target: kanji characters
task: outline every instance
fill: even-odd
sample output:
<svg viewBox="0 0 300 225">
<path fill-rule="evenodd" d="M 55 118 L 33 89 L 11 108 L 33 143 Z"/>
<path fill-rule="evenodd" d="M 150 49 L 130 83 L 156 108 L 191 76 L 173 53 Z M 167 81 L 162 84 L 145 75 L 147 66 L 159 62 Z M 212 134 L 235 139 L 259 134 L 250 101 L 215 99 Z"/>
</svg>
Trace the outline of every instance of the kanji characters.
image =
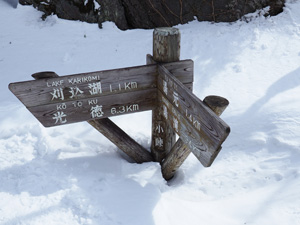
<svg viewBox="0 0 300 225">
<path fill-rule="evenodd" d="M 63 112 L 61 111 L 57 111 L 52 118 L 55 120 L 55 124 L 59 123 L 63 124 L 67 122 L 66 118 L 64 117 L 68 116 Z"/>
<path fill-rule="evenodd" d="M 69 91 L 71 94 L 70 98 L 74 98 L 79 95 L 84 93 L 82 92 L 84 91 L 80 90 L 77 86 L 73 87 L 70 87 L 70 91 Z"/>
<path fill-rule="evenodd" d="M 59 100 L 64 100 L 64 96 L 63 89 L 61 88 L 55 88 L 52 90 L 54 91 L 49 93 L 52 95 L 52 100 L 51 98 L 52 102 L 54 100 L 61 99 Z"/>
<path fill-rule="evenodd" d="M 164 79 L 163 82 L 163 90 L 166 95 L 168 94 L 168 90 L 167 83 Z"/>
<path fill-rule="evenodd" d="M 97 82 L 93 83 L 89 83 L 88 86 L 90 89 L 89 91 L 91 95 L 95 95 L 103 93 L 102 92 L 101 82 Z"/>
<path fill-rule="evenodd" d="M 176 106 L 177 108 L 179 105 L 179 98 L 178 93 L 174 91 L 173 94 L 173 102 Z"/>
<path fill-rule="evenodd" d="M 155 132 L 159 133 L 157 134 L 164 133 L 164 130 L 162 126 L 160 125 L 162 124 L 157 124 L 155 130 Z"/>
<path fill-rule="evenodd" d="M 100 105 L 94 105 L 96 106 L 92 106 L 91 109 L 91 114 L 92 118 L 99 118 L 103 116 L 104 114 L 104 112 L 102 110 L 102 105 L 98 106 Z"/>
<path fill-rule="evenodd" d="M 156 137 L 155 140 L 155 146 L 160 147 L 160 148 L 163 147 L 163 139 L 160 137 Z"/>
</svg>

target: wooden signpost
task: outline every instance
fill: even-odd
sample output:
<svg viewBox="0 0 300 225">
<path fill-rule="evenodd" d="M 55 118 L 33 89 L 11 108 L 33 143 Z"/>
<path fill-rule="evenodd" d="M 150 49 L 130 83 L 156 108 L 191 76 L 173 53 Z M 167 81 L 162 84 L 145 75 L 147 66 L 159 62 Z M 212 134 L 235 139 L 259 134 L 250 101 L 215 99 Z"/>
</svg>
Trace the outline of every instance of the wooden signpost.
<svg viewBox="0 0 300 225">
<path fill-rule="evenodd" d="M 147 55 L 147 65 L 64 76 L 60 77 L 52 72 L 43 72 L 32 75 L 36 80 L 12 83 L 8 87 L 14 94 L 45 127 L 49 127 L 84 121 L 88 122 L 134 160 L 138 163 L 149 161 L 159 161 L 162 165 L 162 174 L 168 181 L 191 151 L 205 167 L 210 166 L 215 159 L 230 131 L 229 127 L 217 114 L 225 109 L 228 104 L 226 99 L 222 109 L 210 102 L 204 103 L 192 93 L 193 73 L 193 60 L 179 60 L 180 36 L 179 30 L 174 28 L 161 28 L 154 31 L 154 57 Z M 146 110 L 153 110 L 152 136 L 151 153 L 137 143 L 108 118 L 108 117 L 145 111 Z M 214 97 L 215 101 L 219 103 L 224 98 Z M 175 133 L 179 136 L 179 140 L 175 143 Z"/>
</svg>

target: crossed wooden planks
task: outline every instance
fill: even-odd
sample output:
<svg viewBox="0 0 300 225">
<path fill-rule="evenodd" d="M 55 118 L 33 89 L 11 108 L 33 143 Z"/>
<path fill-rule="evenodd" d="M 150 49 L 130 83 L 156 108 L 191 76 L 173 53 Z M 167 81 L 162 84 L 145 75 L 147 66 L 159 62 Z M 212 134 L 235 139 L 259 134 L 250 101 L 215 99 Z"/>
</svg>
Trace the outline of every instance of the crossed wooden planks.
<svg viewBox="0 0 300 225">
<path fill-rule="evenodd" d="M 222 120 L 207 106 L 176 78 L 163 66 L 159 64 L 158 69 L 158 101 L 162 108 L 163 114 L 165 118 L 182 140 L 189 148 L 204 166 L 210 166 L 213 161 L 214 160 L 221 145 L 227 137 L 230 131 L 229 126 Z"/>
<path fill-rule="evenodd" d="M 161 64 L 156 64 L 118 69 L 58 77 L 52 76 L 35 76 L 39 80 L 13 83 L 9 85 L 10 89 L 37 119 L 46 127 L 54 126 L 83 121 L 87 121 L 138 163 L 154 160 L 150 153 L 131 138 L 107 117 L 149 110 L 158 109 L 166 122 L 177 133 L 180 138 L 172 148 L 191 150 L 204 166 L 210 166 L 219 152 L 222 144 L 230 132 L 229 126 L 222 120 L 206 105 L 188 89 L 192 87 L 193 77 L 193 60 L 185 60 L 176 62 Z M 164 136 L 164 128 L 158 126 L 153 128 Z M 167 168 L 169 159 L 162 163 L 163 168 Z M 159 146 L 161 140 L 158 135 L 155 140 Z M 171 177 L 163 175 L 167 180 Z"/>
</svg>

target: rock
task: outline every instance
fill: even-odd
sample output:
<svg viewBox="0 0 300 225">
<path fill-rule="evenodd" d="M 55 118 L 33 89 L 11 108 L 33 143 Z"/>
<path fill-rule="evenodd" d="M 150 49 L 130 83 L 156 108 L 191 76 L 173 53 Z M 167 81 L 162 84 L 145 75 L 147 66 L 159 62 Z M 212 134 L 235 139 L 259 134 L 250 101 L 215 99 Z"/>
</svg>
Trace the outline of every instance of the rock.
<svg viewBox="0 0 300 225">
<path fill-rule="evenodd" d="M 32 5 L 39 10 L 45 13 L 43 17 L 45 19 L 48 15 L 55 14 L 60 18 L 85 21 L 91 23 L 98 23 L 100 28 L 103 22 L 108 21 L 112 21 L 122 30 L 138 28 L 151 29 L 157 27 L 173 26 L 179 24 L 184 24 L 195 19 L 199 21 L 232 22 L 241 19 L 244 15 L 269 6 L 270 8 L 268 15 L 273 16 L 283 11 L 284 3 L 285 0 L 214 0 L 207 1 L 191 0 L 146 0 L 142 1 L 138 0 L 18 0 L 22 5 Z"/>
<path fill-rule="evenodd" d="M 90 1 L 73 0 L 67 1 L 69 0 L 19 0 L 19 3 L 25 5 L 32 5 L 39 10 L 44 12 L 45 13 L 43 17 L 44 18 L 52 14 L 55 14 L 60 18 L 72 20 L 77 20 L 84 21 L 90 23 L 97 23 L 98 19 L 99 9 L 95 9 L 95 6 L 93 1 L 89 0 Z"/>
<path fill-rule="evenodd" d="M 128 29 L 129 27 L 128 22 L 127 24 L 127 19 L 125 15 L 125 11 L 121 0 L 97 0 L 97 2 L 101 2 L 101 7 L 100 12 L 98 17 L 98 21 L 99 27 L 103 27 L 102 26 L 101 24 L 106 21 L 110 21 L 115 22 L 115 23 L 119 29 L 124 30 Z"/>
</svg>

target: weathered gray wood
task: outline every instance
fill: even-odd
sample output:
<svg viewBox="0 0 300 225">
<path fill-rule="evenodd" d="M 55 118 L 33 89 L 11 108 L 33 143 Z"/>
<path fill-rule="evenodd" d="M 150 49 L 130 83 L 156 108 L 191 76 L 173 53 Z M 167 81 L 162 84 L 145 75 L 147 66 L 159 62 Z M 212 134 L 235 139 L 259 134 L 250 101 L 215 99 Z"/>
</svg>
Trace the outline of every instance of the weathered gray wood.
<svg viewBox="0 0 300 225">
<path fill-rule="evenodd" d="M 157 65 L 148 65 L 144 66 L 141 66 L 94 72 L 71 75 L 54 78 L 48 77 L 47 78 L 33 81 L 18 82 L 9 84 L 9 88 L 19 99 L 26 107 L 71 101 L 91 98 L 128 92 L 147 89 L 156 87 L 157 83 Z M 171 69 L 179 80 L 184 83 L 191 83 L 193 80 L 192 68 L 193 64 L 192 60 L 185 60 L 179 62 L 167 64 L 166 68 Z"/>
<path fill-rule="evenodd" d="M 147 60 L 150 64 L 152 61 L 158 63 L 163 63 L 179 61 L 180 59 L 180 33 L 179 29 L 175 28 L 156 28 L 153 32 L 153 61 L 148 56 Z M 151 151 L 155 161 L 162 162 L 174 144 L 176 140 L 176 135 L 171 126 L 167 123 L 162 115 L 162 109 L 160 104 L 156 109 L 153 110 L 152 117 L 152 136 Z"/>
<path fill-rule="evenodd" d="M 46 127 L 50 127 L 91 120 L 96 119 L 101 119 L 121 115 L 145 111 L 154 109 L 156 107 L 157 97 L 157 88 L 148 89 L 125 93 L 117 94 L 109 96 L 96 97 L 92 99 L 84 99 L 72 101 L 68 101 L 63 103 L 58 103 L 28 107 L 28 110 Z"/>
<path fill-rule="evenodd" d="M 28 107 L 53 103 L 60 103 L 68 101 L 78 100 L 91 98 L 108 95 L 112 95 L 156 87 L 156 65 L 151 65 L 149 66 L 142 66 L 95 72 L 71 75 L 57 78 L 42 79 L 35 81 L 30 81 L 13 83 L 9 85 L 10 90 Z"/>
<path fill-rule="evenodd" d="M 167 181 L 173 178 L 175 174 L 178 169 L 183 163 L 190 154 L 191 152 L 187 145 L 179 138 L 161 165 L 161 171 L 164 178 Z"/>
<path fill-rule="evenodd" d="M 159 113 L 159 109 L 156 104 L 156 106 L 152 111 L 152 130 L 151 135 L 152 133 L 151 139 L 152 137 L 151 146 L 151 153 L 154 159 L 154 161 L 161 162 L 164 158 L 166 155 L 165 147 L 169 145 L 167 141 L 166 132 L 168 129 L 165 122 L 161 120 L 161 116 Z M 147 54 L 146 59 L 146 64 L 149 65 L 154 64 L 156 65 L 157 63 L 150 54 Z"/>
<path fill-rule="evenodd" d="M 164 67 L 159 64 L 158 69 L 159 76 L 158 77 L 158 88 L 164 95 L 172 104 L 189 122 L 195 129 L 198 132 L 202 135 L 208 136 L 209 141 L 213 143 L 218 142 L 223 141 L 228 135 L 230 131 L 230 127 L 221 119 L 207 106 L 196 96 L 177 79 Z"/>
<path fill-rule="evenodd" d="M 162 28 L 158 28 L 154 29 L 153 36 L 153 57 L 155 61 L 160 62 L 170 62 L 179 61 L 180 57 L 180 39 L 181 37 L 179 29 L 175 28 L 168 27 L 164 27 Z"/>
<path fill-rule="evenodd" d="M 151 54 L 147 54 L 146 57 L 146 64 L 149 65 L 153 64 L 157 64 L 156 60 L 155 62 L 152 55 Z"/>
<path fill-rule="evenodd" d="M 154 158 L 156 162 L 162 162 L 165 157 L 166 157 L 167 153 L 172 147 L 172 146 L 175 141 L 174 131 L 171 128 L 163 119 L 162 115 L 161 114 L 161 108 L 157 107 L 153 109 L 152 114 L 152 134 L 151 151 Z M 146 58 L 147 65 L 148 64 L 157 64 L 149 53 Z M 173 69 L 173 67 L 169 65 L 168 69 Z M 178 74 L 180 74 L 184 73 L 181 67 L 181 73 Z M 184 79 L 184 76 L 181 76 L 182 79 Z M 168 64 L 173 64 L 174 66 L 174 63 L 170 63 Z M 186 84 L 189 85 L 191 84 Z"/>
<path fill-rule="evenodd" d="M 190 149 L 204 166 L 210 166 L 214 159 L 215 152 L 217 151 L 228 135 L 230 131 L 229 126 L 221 119 L 199 99 L 179 81 L 170 74 L 161 64 L 158 69 L 159 74 L 158 83 L 159 94 L 158 96 L 160 104 L 162 104 L 164 113 L 163 114 L 165 118 L 172 126 L 183 142 L 187 144 Z"/>
<path fill-rule="evenodd" d="M 165 179 L 168 180 L 172 178 L 175 172 L 181 165 L 186 158 L 190 153 L 191 152 L 181 139 L 179 138 L 172 148 L 172 146 L 171 145 L 171 150 L 167 155 L 163 155 L 164 160 L 162 161 L 161 165 L 162 169 L 162 173 Z M 178 71 L 183 76 L 188 75 L 192 75 L 192 78 L 194 73 L 193 68 L 194 70 L 194 65 L 190 66 L 184 66 L 188 69 L 184 69 L 184 72 L 188 72 L 190 70 L 191 74 L 187 74 L 182 72 L 182 67 L 178 67 L 177 64 L 172 65 L 172 63 L 167 63 L 169 64 L 163 64 L 172 75 L 178 78 L 179 76 L 177 75 Z M 146 58 L 147 64 L 154 64 L 156 63 L 153 58 L 149 53 Z M 189 83 L 185 83 L 184 85 L 189 89 L 192 91 L 193 87 L 193 82 Z M 162 125 L 166 124 L 165 121 Z M 184 77 L 180 77 L 181 80 Z M 166 139 L 166 136 L 162 138 Z M 170 129 L 168 129 L 172 131 L 174 130 Z M 188 152 L 187 156 L 186 152 Z M 192 63 L 193 65 L 193 60 Z M 164 109 L 159 109 L 162 110 Z"/>
<path fill-rule="evenodd" d="M 153 161 L 152 155 L 143 147 L 136 142 L 121 129 L 108 118 L 104 118 L 106 119 L 90 120 L 89 123 L 91 125 L 117 146 L 132 159 L 136 162 L 139 163 Z M 57 73 L 51 72 L 39 72 L 41 73 L 36 73 L 32 75 L 36 80 L 49 78 L 58 77 Z"/>
<path fill-rule="evenodd" d="M 156 64 L 161 64 L 174 76 L 189 89 L 191 90 L 193 89 L 194 73 L 194 64 L 193 60 L 183 60 L 175 62 L 163 63 L 155 62 L 153 56 L 147 53 L 146 60 L 147 65 Z"/>
<path fill-rule="evenodd" d="M 153 158 L 151 154 L 145 148 L 140 145 L 129 136 L 121 129 L 109 119 L 101 119 L 97 120 L 91 120 L 87 122 L 91 125 L 101 133 L 113 143 L 120 149 L 136 162 L 139 163 L 148 162 L 153 161 Z"/>
<path fill-rule="evenodd" d="M 152 112 L 152 133 L 151 152 L 153 156 L 155 161 L 161 163 L 174 144 L 176 136 L 169 124 L 166 123 L 161 114 L 161 108 L 155 107 Z"/>
<path fill-rule="evenodd" d="M 219 96 L 215 96 L 211 95 L 204 98 L 203 103 L 205 103 L 216 115 L 220 116 L 223 112 L 228 106 L 229 105 L 229 101 L 225 98 Z"/>
<path fill-rule="evenodd" d="M 167 180 L 170 180 L 178 169 L 183 163 L 190 154 L 191 152 L 187 145 L 183 143 L 182 139 L 178 139 L 178 140 L 175 144 L 172 149 L 163 162 L 161 166 L 162 173 L 163 177 Z M 207 96 L 203 101 L 212 111 L 216 113 L 216 115 L 220 116 L 224 110 L 225 110 L 229 103 L 228 100 L 222 97 L 218 96 Z M 221 148 L 220 147 L 216 153 L 220 152 Z M 213 156 L 216 157 L 217 155 Z"/>
<path fill-rule="evenodd" d="M 97 114 L 99 119 L 117 115 L 148 110 L 153 110 L 156 95 L 154 90 L 157 84 L 157 65 L 150 65 L 148 66 L 141 66 L 79 74 L 53 78 L 50 72 L 43 72 L 44 79 L 40 79 L 35 81 L 30 81 L 13 83 L 9 85 L 10 89 L 37 118 L 46 127 L 95 119 L 95 113 L 91 112 L 91 108 L 99 110 Z M 166 64 L 166 67 L 171 69 L 180 80 L 188 85 L 192 82 L 193 78 L 192 72 L 193 64 L 192 59 L 179 62 Z M 41 77 L 41 74 L 36 75 Z"/>
<path fill-rule="evenodd" d="M 188 119 L 182 114 L 178 110 L 175 106 L 173 106 L 171 102 L 159 91 L 158 96 L 158 100 L 162 107 L 164 113 L 164 117 L 167 122 L 175 131 L 178 135 L 181 140 L 188 146 L 198 159 L 204 166 L 208 166 L 211 160 L 211 155 L 212 157 L 213 152 L 209 151 L 211 149 L 206 144 L 204 139 L 201 136 L 190 123 Z"/>
<path fill-rule="evenodd" d="M 50 78 L 55 78 L 60 76 L 55 73 L 56 72 L 50 71 L 45 71 L 43 72 L 38 72 L 31 75 L 35 80 L 45 79 Z"/>
<path fill-rule="evenodd" d="M 165 121 L 161 113 L 163 109 L 159 108 L 157 112 L 153 111 L 152 128 L 152 154 L 156 156 L 156 161 L 162 162 L 167 155 L 168 151 L 165 151 L 165 149 L 172 149 L 175 141 L 174 132 L 170 125 Z M 193 72 L 194 66 L 192 60 L 186 60 L 186 65 L 178 66 L 178 62 L 165 63 L 161 63 L 166 67 L 170 73 L 177 78 L 182 81 L 186 81 L 187 76 L 193 78 L 194 70 Z M 147 64 L 158 64 L 149 53 L 146 58 Z M 185 86 L 191 90 L 192 90 L 193 86 L 193 81 L 190 83 L 184 83 Z M 181 138 L 175 143 L 181 143 Z M 163 145 L 164 141 L 167 144 Z M 156 125 L 155 123 L 156 120 Z"/>
</svg>

